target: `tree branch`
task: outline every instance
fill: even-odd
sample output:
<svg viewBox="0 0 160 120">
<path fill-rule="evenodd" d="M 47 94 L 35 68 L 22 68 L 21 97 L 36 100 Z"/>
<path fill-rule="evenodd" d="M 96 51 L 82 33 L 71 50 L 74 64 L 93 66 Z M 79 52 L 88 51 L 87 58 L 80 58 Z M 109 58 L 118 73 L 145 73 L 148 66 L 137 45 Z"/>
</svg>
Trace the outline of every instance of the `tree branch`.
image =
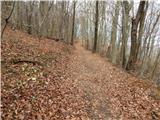
<svg viewBox="0 0 160 120">
<path fill-rule="evenodd" d="M 10 18 L 12 14 L 15 7 L 15 3 L 14 1 L 12 9 L 9 15 L 5 20 L 5 25 L 3 29 L 2 28 L 1 39 L 3 36 L 3 34 L 6 27 L 8 23 L 8 21 Z"/>
</svg>

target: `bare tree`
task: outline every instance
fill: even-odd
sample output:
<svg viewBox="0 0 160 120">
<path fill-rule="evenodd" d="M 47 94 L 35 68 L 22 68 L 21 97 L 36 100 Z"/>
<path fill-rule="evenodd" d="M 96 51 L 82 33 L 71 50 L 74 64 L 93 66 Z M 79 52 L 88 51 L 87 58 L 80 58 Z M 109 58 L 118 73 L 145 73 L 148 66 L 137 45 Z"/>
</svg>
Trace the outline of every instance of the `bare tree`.
<svg viewBox="0 0 160 120">
<path fill-rule="evenodd" d="M 13 6 L 10 13 L 6 19 L 5 17 L 5 24 L 3 29 L 2 30 L 1 35 L 1 39 L 3 37 L 4 31 L 7 25 L 12 14 L 15 7 L 15 2 L 13 2 Z"/>
<path fill-rule="evenodd" d="M 76 2 L 74 0 L 73 5 L 73 13 L 72 26 L 72 30 L 71 41 L 71 45 L 73 45 L 74 41 L 74 35 L 75 23 L 75 12 L 76 6 Z"/>
<path fill-rule="evenodd" d="M 112 25 L 111 35 L 110 46 L 111 46 L 109 50 L 108 49 L 109 56 L 111 59 L 113 64 L 116 64 L 116 45 L 117 31 L 118 17 L 119 15 L 120 1 L 117 1 L 115 7 L 115 15 L 113 16 Z"/>
<path fill-rule="evenodd" d="M 147 34 L 145 38 L 145 40 L 146 42 L 148 38 L 148 44 L 147 42 L 145 46 L 146 46 L 144 49 L 144 55 L 142 61 L 141 70 L 140 75 L 142 76 L 146 70 L 148 65 L 147 64 L 148 59 L 149 61 L 150 53 L 149 51 L 150 49 L 149 50 L 150 46 L 151 43 L 153 46 L 154 42 L 153 44 L 154 40 L 152 40 L 152 44 L 151 41 L 152 36 L 151 36 L 155 29 L 158 22 L 160 18 L 160 12 L 157 16 L 156 20 L 153 25 L 152 30 L 151 28 L 150 34 Z"/>
<path fill-rule="evenodd" d="M 99 13 L 99 9 L 98 11 L 99 7 L 98 9 L 99 1 L 96 1 L 96 8 L 95 21 L 95 29 L 94 38 L 94 42 L 92 52 L 95 53 L 97 48 L 97 43 L 98 29 L 98 23 Z"/>
<path fill-rule="evenodd" d="M 27 31 L 28 33 L 33 35 L 46 37 L 55 40 L 62 40 L 67 43 L 74 45 L 74 37 L 81 39 L 85 47 L 95 53 L 95 52 L 111 59 L 112 63 L 119 65 L 123 68 L 128 70 L 134 68 L 141 74 L 143 75 L 146 73 L 147 75 L 155 76 L 158 70 L 156 67 L 153 71 L 154 66 L 158 64 L 155 60 L 157 56 L 157 47 L 158 42 L 159 30 L 160 10 L 157 5 L 156 1 L 140 1 L 139 5 L 137 10 L 136 4 L 132 1 L 127 0 L 125 1 L 101 1 L 85 1 L 81 2 L 77 1 L 69 2 L 71 1 L 48 1 L 50 2 L 42 1 L 25 1 L 9 2 L 3 1 L 2 7 L 4 7 L 3 11 L 2 20 L 2 25 L 5 26 L 2 30 L 2 35 L 8 23 L 12 28 Z M 133 17 L 135 11 L 137 11 L 136 16 L 131 19 L 130 18 L 130 13 L 132 9 Z M 4 8 L 6 4 L 8 7 Z M 152 71 L 154 73 L 151 75 Z"/>
<path fill-rule="evenodd" d="M 158 53 L 155 61 L 153 67 L 151 71 L 151 77 L 152 79 L 154 75 L 157 68 L 158 63 L 160 58 L 160 49 Z"/>
<path fill-rule="evenodd" d="M 122 66 L 125 70 L 126 66 L 126 54 L 127 44 L 128 38 L 129 34 L 128 36 L 129 32 L 129 14 L 131 7 L 128 1 L 123 1 L 122 4 L 122 8 L 123 6 L 122 11 L 122 41 L 121 50 L 121 54 Z"/>
<path fill-rule="evenodd" d="M 137 60 L 136 55 L 136 50 L 138 45 L 137 44 L 137 32 L 138 26 L 144 13 L 146 4 L 148 4 L 147 1 L 140 1 L 140 2 L 136 16 L 136 18 L 132 18 L 132 22 L 131 35 L 131 46 L 130 55 L 126 69 L 128 70 L 134 68 L 134 66 Z"/>
</svg>

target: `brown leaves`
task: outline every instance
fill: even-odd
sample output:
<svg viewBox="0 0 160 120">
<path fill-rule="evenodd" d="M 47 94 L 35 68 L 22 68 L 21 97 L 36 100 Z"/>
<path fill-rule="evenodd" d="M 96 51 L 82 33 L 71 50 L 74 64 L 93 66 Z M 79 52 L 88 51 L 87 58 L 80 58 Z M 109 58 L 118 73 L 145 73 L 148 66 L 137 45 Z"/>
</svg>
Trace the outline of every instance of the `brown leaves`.
<svg viewBox="0 0 160 120">
<path fill-rule="evenodd" d="M 68 65 L 69 57 L 71 48 L 67 48 L 66 44 L 60 43 L 56 43 L 55 41 L 51 41 L 46 39 L 39 41 L 35 38 L 33 38 L 19 31 L 14 32 L 8 28 L 4 37 L 4 40 L 2 44 L 2 56 L 3 60 L 2 69 L 2 105 L 3 103 L 2 109 L 3 113 L 2 118 L 5 119 L 36 119 L 40 120 L 47 119 L 65 119 L 66 116 L 70 116 L 74 114 L 72 110 L 76 111 L 81 108 L 80 104 L 75 104 L 80 102 L 74 97 L 75 93 L 74 92 L 76 88 L 72 85 L 72 81 L 69 77 L 69 73 L 66 73 L 66 69 Z M 12 63 L 7 61 L 9 61 L 14 59 L 23 60 L 30 60 L 40 62 L 44 64 L 42 67 L 40 64 L 31 64 L 28 62 L 21 62 L 21 64 L 10 64 Z"/>
<path fill-rule="evenodd" d="M 111 119 L 159 119 L 160 115 L 160 101 L 154 99 L 150 96 L 153 86 L 151 83 L 140 80 L 113 66 L 106 60 L 97 55 L 83 49 L 78 42 L 74 51 L 72 47 L 62 43 L 46 39 L 42 39 L 39 41 L 38 39 L 16 30 L 15 32 L 8 28 L 2 42 L 2 113 L 2 119 L 22 119 L 26 120 L 30 119 L 37 120 L 89 120 L 96 119 L 100 120 Z M 27 62 L 23 62 L 20 64 L 12 64 L 8 61 L 15 59 L 15 58 L 19 60 L 28 60 L 43 63 L 43 65 L 37 64 L 31 64 Z"/>
<path fill-rule="evenodd" d="M 148 81 L 144 81 L 140 80 L 113 66 L 106 60 L 97 55 L 83 49 L 80 44 L 77 44 L 76 48 L 77 48 L 73 57 L 75 57 L 74 58 L 71 64 L 71 69 L 74 74 L 72 77 L 76 79 L 75 82 L 84 96 L 85 102 L 85 107 L 87 110 L 86 112 L 91 119 L 130 119 L 128 120 L 135 119 L 154 119 L 152 116 L 158 116 L 156 119 L 160 117 L 158 115 L 160 108 L 160 101 L 157 101 L 150 97 L 151 90 L 155 87 Z M 156 115 L 152 115 L 152 111 L 156 111 Z"/>
</svg>

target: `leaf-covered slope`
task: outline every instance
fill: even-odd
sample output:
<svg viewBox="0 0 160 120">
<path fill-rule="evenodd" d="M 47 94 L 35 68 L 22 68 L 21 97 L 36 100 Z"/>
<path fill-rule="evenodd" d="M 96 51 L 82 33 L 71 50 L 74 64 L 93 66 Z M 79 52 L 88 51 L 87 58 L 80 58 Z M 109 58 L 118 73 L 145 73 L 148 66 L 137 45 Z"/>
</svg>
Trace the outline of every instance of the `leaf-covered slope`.
<svg viewBox="0 0 160 120">
<path fill-rule="evenodd" d="M 17 30 L 13 31 L 9 28 L 7 28 L 2 44 L 2 96 L 1 94 L 2 100 L 2 118 L 6 120 L 9 119 L 23 119 L 27 120 L 32 119 L 39 119 L 37 120 L 46 119 L 65 119 L 78 114 L 77 111 L 82 107 L 82 103 L 78 96 L 75 96 L 75 93 L 78 93 L 76 88 L 75 88 L 72 80 L 68 72 L 66 72 L 68 65 L 68 61 L 70 60 L 69 55 L 70 57 L 72 47 L 62 43 L 63 42 L 55 42 L 54 40 L 44 39 L 39 40 L 36 38 L 24 33 Z"/>
<path fill-rule="evenodd" d="M 2 43 L 2 83 L 2 118 L 11 120 L 13 119 L 32 120 L 36 119 L 41 120 L 93 120 L 121 119 L 126 120 L 138 119 L 139 120 L 148 120 L 153 119 L 158 120 L 160 117 L 160 101 L 152 98 L 152 91 L 154 90 L 154 86 L 151 82 L 142 80 L 139 79 L 114 66 L 104 58 L 103 58 L 96 54 L 93 54 L 82 47 L 78 41 L 74 48 L 61 42 L 57 42 L 53 40 L 43 38 L 39 40 L 35 37 L 24 33 L 17 30 L 13 31 L 8 27 L 4 36 Z"/>
<path fill-rule="evenodd" d="M 153 90 L 155 89 L 154 84 L 148 80 L 142 80 L 129 74 L 121 69 L 114 66 L 105 58 L 103 58 L 96 54 L 93 54 L 89 51 L 87 51 L 78 43 L 76 47 L 70 67 L 72 72 L 72 76 L 75 80 L 75 83 L 78 87 L 84 96 L 85 106 L 86 111 L 88 116 L 91 120 L 95 119 L 100 120 L 100 119 L 105 120 L 111 119 L 116 120 L 122 119 L 123 120 L 147 120 L 156 119 L 156 120 L 160 119 L 160 100 L 156 100 L 150 96 L 154 95 L 153 94 Z"/>
</svg>

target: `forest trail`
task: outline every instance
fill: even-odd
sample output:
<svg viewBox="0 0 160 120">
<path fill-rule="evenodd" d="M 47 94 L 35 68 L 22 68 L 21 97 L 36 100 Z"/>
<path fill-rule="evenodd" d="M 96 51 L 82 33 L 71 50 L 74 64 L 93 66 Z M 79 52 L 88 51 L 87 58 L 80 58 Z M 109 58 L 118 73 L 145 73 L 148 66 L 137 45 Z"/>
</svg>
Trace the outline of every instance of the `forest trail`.
<svg viewBox="0 0 160 120">
<path fill-rule="evenodd" d="M 71 76 L 75 79 L 75 83 L 80 90 L 84 93 L 84 97 L 83 97 L 86 103 L 86 107 L 85 110 L 91 120 L 98 120 L 103 119 L 101 120 L 116 119 L 130 119 L 128 120 L 135 119 L 159 119 L 157 113 L 160 109 L 156 109 L 157 106 L 159 106 L 159 102 L 155 103 L 155 101 L 150 97 L 152 85 L 145 81 L 140 80 L 114 66 L 105 58 L 103 58 L 96 54 L 92 54 L 92 52 L 87 50 L 83 48 L 80 42 L 79 42 L 77 43 L 76 43 L 72 61 L 70 66 L 72 70 L 73 76 Z"/>
<path fill-rule="evenodd" d="M 102 89 L 103 85 L 102 83 L 101 85 L 101 80 L 107 77 L 104 72 L 104 68 L 103 68 L 106 63 L 106 61 L 98 55 L 97 54 L 93 54 L 89 51 L 86 50 L 82 47 L 80 42 L 77 42 L 75 46 L 76 49 L 74 55 L 74 62 L 72 62 L 72 65 L 74 66 L 71 66 L 74 71 L 73 72 L 74 77 L 72 78 L 75 78 L 75 81 L 77 85 L 84 93 L 84 99 L 85 99 L 87 104 L 86 111 L 88 114 L 90 119 L 96 119 L 94 120 L 104 119 L 108 119 L 110 118 L 110 114 L 107 97 L 104 90 Z M 110 74 L 109 72 L 106 74 Z"/>
<path fill-rule="evenodd" d="M 136 120 L 134 119 L 143 120 L 158 120 L 160 116 L 160 101 L 152 98 L 151 96 L 153 85 L 148 81 L 141 80 L 114 66 L 106 59 L 83 48 L 80 42 L 75 43 L 74 48 L 62 42 L 57 42 L 53 40 L 44 38 L 40 39 L 37 38 L 18 30 L 13 30 L 7 27 L 2 45 L 2 76 L 1 80 L 2 90 L 2 118 L 10 120 L 16 119 L 51 120 L 109 120 L 107 119 L 116 120 Z"/>
</svg>

